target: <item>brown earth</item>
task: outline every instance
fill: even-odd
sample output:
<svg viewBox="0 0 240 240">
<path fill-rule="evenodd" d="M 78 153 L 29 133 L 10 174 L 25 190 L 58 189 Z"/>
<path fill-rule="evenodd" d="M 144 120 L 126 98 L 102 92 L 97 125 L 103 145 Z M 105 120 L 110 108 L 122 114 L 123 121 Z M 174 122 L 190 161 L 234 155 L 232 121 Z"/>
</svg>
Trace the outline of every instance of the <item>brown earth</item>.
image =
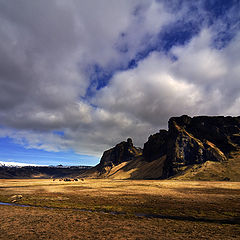
<svg viewBox="0 0 240 240">
<path fill-rule="evenodd" d="M 34 205 L 39 207 L 0 206 L 0 239 L 174 239 L 240 239 L 240 185 L 236 182 L 215 182 L 183 181 L 129 180 L 89 179 L 79 182 L 63 182 L 47 180 L 28 180 L 0 180 L 0 201 L 4 202 Z M 136 217 L 136 213 L 159 215 L 163 218 Z M 121 212 L 121 214 L 112 214 L 113 211 Z M 81 211 L 83 209 L 92 211 Z"/>
</svg>

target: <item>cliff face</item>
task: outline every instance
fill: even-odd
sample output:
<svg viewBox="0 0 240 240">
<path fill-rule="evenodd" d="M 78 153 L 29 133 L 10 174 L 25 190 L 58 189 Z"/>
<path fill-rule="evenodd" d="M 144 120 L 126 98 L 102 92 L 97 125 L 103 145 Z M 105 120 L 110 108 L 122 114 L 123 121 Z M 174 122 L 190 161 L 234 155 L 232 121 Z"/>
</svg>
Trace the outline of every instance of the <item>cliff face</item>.
<svg viewBox="0 0 240 240">
<path fill-rule="evenodd" d="M 146 176 L 150 178 L 150 168 L 154 173 L 154 177 L 163 179 L 179 175 L 185 172 L 192 167 L 192 172 L 204 165 L 205 173 L 209 171 L 207 167 L 218 169 L 222 173 L 208 173 L 212 176 L 218 175 L 222 176 L 214 179 L 224 179 L 228 168 L 237 173 L 234 179 L 238 179 L 237 172 L 240 172 L 240 141 L 240 117 L 224 117 L 220 116 L 216 117 L 201 116 L 192 118 L 188 116 L 184 115 L 183 116 L 170 118 L 168 125 L 168 131 L 162 130 L 155 134 L 150 136 L 144 146 L 143 151 L 133 146 L 132 140 L 130 139 L 117 145 L 113 148 L 105 151 L 101 159 L 100 163 L 96 166 L 100 175 L 118 165 L 117 171 L 120 172 L 121 164 L 125 162 L 123 170 L 131 172 L 130 177 L 138 178 L 137 173 L 141 168 L 141 174 L 138 176 Z M 148 174 L 143 173 L 145 166 L 148 166 Z M 233 161 L 231 167 L 227 164 Z M 205 180 L 209 177 L 206 175 Z"/>
<path fill-rule="evenodd" d="M 113 167 L 123 162 L 129 161 L 134 159 L 142 154 L 142 150 L 139 148 L 134 147 L 133 144 L 132 139 L 128 138 L 126 143 L 125 141 L 124 141 L 118 144 L 114 147 L 104 152 L 102 157 L 101 158 L 100 163 L 96 166 L 100 173 L 102 174 L 112 167 Z"/>
<path fill-rule="evenodd" d="M 180 172 L 190 165 L 203 163 L 207 161 L 222 162 L 226 161 L 232 151 L 236 151 L 240 145 L 239 137 L 240 129 L 240 117 L 208 117 L 204 116 L 200 117 L 193 117 L 183 116 L 181 117 L 171 118 L 169 121 L 169 133 L 167 158 L 164 167 L 164 177 L 172 176 Z"/>
<path fill-rule="evenodd" d="M 240 117 L 210 117 L 204 116 L 191 118 L 191 117 L 184 115 L 185 116 L 171 118 L 169 121 L 169 128 L 168 132 L 162 131 L 154 135 L 149 137 L 148 141 L 144 146 L 143 152 L 145 161 L 152 161 L 158 156 L 166 155 L 166 160 L 164 164 L 162 178 L 167 178 L 175 175 L 185 170 L 189 166 L 203 163 L 207 161 L 220 162 L 226 162 L 231 152 L 237 151 L 240 146 Z"/>
<path fill-rule="evenodd" d="M 144 159 L 148 162 L 150 162 L 159 158 L 167 154 L 167 149 L 168 143 L 167 145 L 168 139 L 168 131 L 164 130 L 160 130 L 160 132 L 150 136 L 148 139 L 148 141 L 144 144 L 143 153 Z"/>
</svg>

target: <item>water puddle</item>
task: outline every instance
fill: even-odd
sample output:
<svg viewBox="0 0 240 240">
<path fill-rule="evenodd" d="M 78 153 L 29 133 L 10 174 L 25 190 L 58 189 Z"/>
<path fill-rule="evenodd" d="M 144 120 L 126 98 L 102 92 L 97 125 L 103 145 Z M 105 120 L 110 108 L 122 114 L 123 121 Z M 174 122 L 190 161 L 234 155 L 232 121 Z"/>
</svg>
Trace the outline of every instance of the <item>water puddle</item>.
<svg viewBox="0 0 240 240">
<path fill-rule="evenodd" d="M 32 207 L 34 206 L 26 205 L 18 204 L 12 203 L 0 202 L 0 205 L 15 206 L 24 207 Z"/>
<path fill-rule="evenodd" d="M 201 218 L 197 218 L 189 216 L 175 216 L 165 215 L 151 214 L 139 213 L 135 213 L 134 216 L 141 218 L 154 218 L 163 219 L 178 220 L 182 221 L 201 222 L 210 223 L 229 224 L 239 224 L 240 226 L 240 216 L 239 218 L 225 219 L 213 219 Z M 14 203 L 12 203 L 0 202 L 0 205 L 12 206 L 37 208 L 49 209 L 70 210 L 84 212 L 101 213 L 115 215 L 128 215 L 127 213 L 123 212 L 110 211 L 110 212 L 102 210 L 92 210 L 86 209 L 68 208 L 50 207 L 46 207 L 29 205 L 25 205 Z"/>
<path fill-rule="evenodd" d="M 0 202 L 0 205 L 11 205 L 9 206 L 13 205 L 9 203 Z"/>
</svg>

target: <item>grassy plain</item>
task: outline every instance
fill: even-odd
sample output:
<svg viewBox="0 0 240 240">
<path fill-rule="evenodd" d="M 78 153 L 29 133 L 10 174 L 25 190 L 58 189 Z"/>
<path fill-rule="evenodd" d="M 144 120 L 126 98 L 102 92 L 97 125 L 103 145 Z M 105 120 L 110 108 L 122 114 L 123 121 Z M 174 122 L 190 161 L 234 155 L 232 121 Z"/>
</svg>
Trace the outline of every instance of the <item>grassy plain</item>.
<svg viewBox="0 0 240 240">
<path fill-rule="evenodd" d="M 182 181 L 132 180 L 86 179 L 85 181 L 71 182 L 53 181 L 49 179 L 15 179 L 7 180 L 1 179 L 0 184 L 0 201 L 35 206 L 31 207 L 9 206 L 0 205 L 0 239 L 174 239 L 240 239 L 240 184 L 236 182 L 218 182 Z"/>
</svg>

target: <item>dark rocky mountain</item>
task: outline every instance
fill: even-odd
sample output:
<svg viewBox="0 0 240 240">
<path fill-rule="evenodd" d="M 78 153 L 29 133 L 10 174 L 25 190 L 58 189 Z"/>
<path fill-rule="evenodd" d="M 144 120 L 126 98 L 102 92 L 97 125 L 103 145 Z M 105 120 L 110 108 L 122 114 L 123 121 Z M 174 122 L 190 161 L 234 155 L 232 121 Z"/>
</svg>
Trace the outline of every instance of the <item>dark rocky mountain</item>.
<svg viewBox="0 0 240 240">
<path fill-rule="evenodd" d="M 115 147 L 104 152 L 100 162 L 92 171 L 93 176 L 119 178 L 156 178 L 165 179 L 171 177 L 183 179 L 218 180 L 240 180 L 240 117 L 230 117 L 216 116 L 212 117 L 206 116 L 190 117 L 184 114 L 183 116 L 170 118 L 168 125 L 168 131 L 162 130 L 155 134 L 150 136 L 144 145 L 143 152 L 141 149 L 134 147 L 131 139 L 116 145 Z"/>
<path fill-rule="evenodd" d="M 104 152 L 102 157 L 100 161 L 99 168 L 105 167 L 108 166 L 112 166 L 117 165 L 123 162 L 132 160 L 134 158 L 142 154 L 142 149 L 134 147 L 133 144 L 132 139 L 128 138 L 126 143 L 125 141 L 124 141 L 116 145 L 115 147 L 108 150 Z"/>
<path fill-rule="evenodd" d="M 118 144 L 114 147 L 104 152 L 99 164 L 95 167 L 99 173 L 100 175 L 105 173 L 115 166 L 116 166 L 124 162 L 128 162 L 136 158 L 141 155 L 142 155 L 142 149 L 134 146 L 131 138 L 128 138 L 127 141 L 124 141 Z"/>
</svg>

